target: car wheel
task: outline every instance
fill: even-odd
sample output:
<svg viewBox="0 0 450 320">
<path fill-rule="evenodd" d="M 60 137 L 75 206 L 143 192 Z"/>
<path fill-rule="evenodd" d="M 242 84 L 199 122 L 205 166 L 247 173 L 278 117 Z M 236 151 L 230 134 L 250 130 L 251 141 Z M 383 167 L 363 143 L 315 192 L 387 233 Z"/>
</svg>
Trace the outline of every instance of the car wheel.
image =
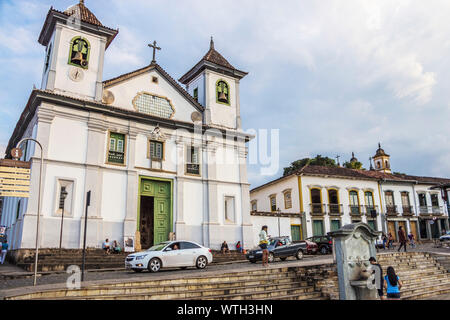
<svg viewBox="0 0 450 320">
<path fill-rule="evenodd" d="M 135 272 L 138 273 L 142 272 L 142 269 L 131 269 Z"/>
<path fill-rule="evenodd" d="M 284 257 L 280 258 L 281 261 L 285 261 L 287 258 L 288 257 Z"/>
<path fill-rule="evenodd" d="M 320 253 L 324 255 L 326 255 L 328 253 L 328 249 L 324 246 L 323 245 L 320 249 Z"/>
<path fill-rule="evenodd" d="M 198 256 L 196 263 L 196 267 L 199 269 L 203 269 L 207 266 L 208 262 L 206 257 L 204 256 L 200 256 L 199 258 Z"/>
<path fill-rule="evenodd" d="M 295 256 L 297 260 L 302 260 L 303 258 L 303 252 L 302 250 L 298 250 Z"/>
<path fill-rule="evenodd" d="M 273 253 L 270 252 L 268 256 L 268 262 L 270 263 L 274 262 L 275 258 Z"/>
<path fill-rule="evenodd" d="M 148 266 L 148 270 L 151 272 L 158 272 L 161 268 L 161 260 L 157 258 L 152 258 L 149 262 Z"/>
</svg>

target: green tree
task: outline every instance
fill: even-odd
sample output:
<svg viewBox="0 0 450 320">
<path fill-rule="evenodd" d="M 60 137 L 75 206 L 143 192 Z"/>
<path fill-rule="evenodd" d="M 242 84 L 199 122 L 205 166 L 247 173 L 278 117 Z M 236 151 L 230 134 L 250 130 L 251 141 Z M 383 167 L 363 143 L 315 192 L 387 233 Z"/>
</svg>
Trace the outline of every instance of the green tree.
<svg viewBox="0 0 450 320">
<path fill-rule="evenodd" d="M 364 171 L 363 164 L 361 162 L 357 161 L 352 161 L 354 162 L 345 162 L 343 165 L 343 167 L 351 169 L 363 169 Z"/>
<path fill-rule="evenodd" d="M 284 168 L 283 176 L 286 176 L 291 174 L 297 171 L 307 164 L 311 165 L 324 166 L 331 167 L 335 167 L 337 166 L 335 160 L 328 157 L 323 157 L 317 154 L 315 158 L 305 158 L 292 162 L 290 166 Z"/>
</svg>

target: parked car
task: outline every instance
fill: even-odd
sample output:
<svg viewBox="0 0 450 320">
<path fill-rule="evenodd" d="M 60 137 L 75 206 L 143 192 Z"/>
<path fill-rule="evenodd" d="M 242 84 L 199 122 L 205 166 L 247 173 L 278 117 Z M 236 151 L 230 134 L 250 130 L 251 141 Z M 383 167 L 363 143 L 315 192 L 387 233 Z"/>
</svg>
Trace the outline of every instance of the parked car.
<svg viewBox="0 0 450 320">
<path fill-rule="evenodd" d="M 318 248 L 314 243 L 309 243 L 305 241 L 294 243 L 291 242 L 289 237 L 285 236 L 281 237 L 276 237 L 270 238 L 268 246 L 269 256 L 268 255 L 269 262 L 273 262 L 277 258 L 283 261 L 287 259 L 287 257 L 294 256 L 299 260 L 303 259 L 304 254 L 310 254 L 314 252 L 317 252 Z M 251 263 L 262 260 L 262 251 L 259 247 L 254 249 L 247 252 L 246 257 Z"/>
<path fill-rule="evenodd" d="M 130 269 L 136 272 L 147 270 L 151 272 L 157 272 L 162 268 L 178 267 L 183 268 L 191 267 L 195 266 L 199 269 L 204 269 L 207 265 L 211 263 L 213 259 L 211 250 L 196 243 L 191 241 L 175 241 L 163 242 L 152 247 L 145 251 L 128 255 L 125 260 L 125 265 L 126 269 Z"/>
<path fill-rule="evenodd" d="M 443 235 L 438 239 L 441 241 L 450 241 L 450 231 L 447 231 L 445 235 Z"/>
<path fill-rule="evenodd" d="M 332 253 L 332 249 L 333 243 L 332 245 L 332 240 L 331 236 L 327 235 L 322 235 L 324 236 L 315 236 L 305 239 L 312 242 L 313 242 L 317 244 L 319 248 L 319 252 L 322 254 L 327 254 Z"/>
</svg>

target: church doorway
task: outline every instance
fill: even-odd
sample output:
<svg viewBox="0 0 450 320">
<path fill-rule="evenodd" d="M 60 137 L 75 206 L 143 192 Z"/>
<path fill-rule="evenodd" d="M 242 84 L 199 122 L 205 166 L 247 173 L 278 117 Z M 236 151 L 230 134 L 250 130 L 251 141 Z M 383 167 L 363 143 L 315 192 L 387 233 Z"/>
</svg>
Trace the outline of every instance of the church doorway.
<svg viewBox="0 0 450 320">
<path fill-rule="evenodd" d="M 144 249 L 160 243 L 169 240 L 169 235 L 173 228 L 172 199 L 173 199 L 172 192 L 172 180 L 166 179 L 150 178 L 140 177 L 140 188 L 138 216 L 138 230 L 140 233 L 141 247 Z"/>
<path fill-rule="evenodd" d="M 154 243 L 154 201 L 154 197 L 145 196 L 141 196 L 140 217 L 140 238 L 142 248 L 145 249 L 150 248 Z"/>
</svg>

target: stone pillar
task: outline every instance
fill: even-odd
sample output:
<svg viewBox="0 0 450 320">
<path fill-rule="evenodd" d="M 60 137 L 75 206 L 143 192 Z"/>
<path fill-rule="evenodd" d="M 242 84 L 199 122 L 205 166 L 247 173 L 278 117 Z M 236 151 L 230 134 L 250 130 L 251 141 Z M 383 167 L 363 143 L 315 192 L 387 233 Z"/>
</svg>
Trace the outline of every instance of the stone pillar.
<svg viewBox="0 0 450 320">
<path fill-rule="evenodd" d="M 239 178 L 241 190 L 241 212 L 242 222 L 241 226 L 242 232 L 242 245 L 244 249 L 251 249 L 255 245 L 253 242 L 253 225 L 251 220 L 250 209 L 250 184 L 248 183 L 247 172 L 247 166 L 246 162 L 247 156 L 247 151 L 244 144 L 237 148 L 239 163 L 239 170 L 240 178 Z"/>
<path fill-rule="evenodd" d="M 184 159 L 186 158 L 184 154 L 185 153 L 184 142 L 182 137 L 178 137 L 175 142 L 176 144 L 176 152 L 177 156 L 176 161 L 177 174 L 175 190 L 176 194 L 176 204 L 174 212 L 175 229 L 174 231 L 178 239 L 182 238 L 185 233 L 184 208 L 184 185 L 185 179 L 183 178 L 184 174 L 185 167 L 185 163 Z"/>
<path fill-rule="evenodd" d="M 101 209 L 103 186 L 103 171 L 101 167 L 105 160 L 105 147 L 106 127 L 103 115 L 95 113 L 90 113 L 88 121 L 88 136 L 86 150 L 86 157 L 85 182 L 83 200 L 83 208 L 85 209 L 87 191 L 91 191 L 91 201 L 88 209 L 88 213 L 86 245 L 90 247 L 99 247 L 103 238 L 103 219 L 101 215 Z M 84 237 L 85 213 L 83 209 L 83 214 L 80 223 L 80 248 L 82 247 Z"/>
<path fill-rule="evenodd" d="M 220 224 L 218 214 L 219 207 L 218 198 L 218 183 L 216 182 L 217 176 L 217 164 L 216 153 L 217 147 L 213 141 L 209 140 L 207 142 L 205 150 L 207 154 L 206 155 L 207 163 L 206 163 L 208 174 L 207 181 L 207 191 L 208 197 L 207 201 L 208 219 L 204 224 L 208 230 L 208 246 L 211 247 L 215 245 L 219 245 L 221 242 Z"/>
<path fill-rule="evenodd" d="M 98 68 L 96 84 L 95 93 L 95 99 L 98 103 L 102 101 L 103 93 L 103 74 L 104 60 L 104 56 L 106 48 L 106 39 L 102 37 L 100 41 L 99 55 Z"/>
<path fill-rule="evenodd" d="M 427 239 L 432 239 L 432 235 L 431 226 L 429 222 L 429 220 L 425 220 L 426 225 Z"/>
<path fill-rule="evenodd" d="M 127 190 L 126 211 L 126 215 L 124 221 L 123 237 L 135 237 L 135 250 L 141 250 L 137 247 L 140 245 L 140 236 L 137 229 L 137 214 L 139 197 L 138 192 L 139 184 L 139 180 L 137 172 L 135 169 L 136 141 L 137 133 L 135 121 L 130 123 L 128 134 L 127 153 Z"/>
<path fill-rule="evenodd" d="M 35 142 L 31 142 L 30 145 L 33 145 L 34 151 L 30 158 L 31 166 L 30 193 L 30 197 L 28 201 L 27 210 L 23 217 L 23 224 L 24 226 L 22 234 L 22 247 L 29 248 L 35 247 L 36 241 L 37 216 L 38 208 L 39 181 L 41 161 L 41 150 Z M 48 152 L 50 144 L 50 135 L 52 122 L 55 116 L 52 105 L 41 104 L 36 111 L 37 116 L 36 125 L 36 137 L 30 137 L 36 139 L 42 145 L 43 159 L 44 163 L 43 163 L 41 187 L 41 204 L 40 225 L 39 246 L 42 244 L 46 234 L 43 231 L 45 211 L 44 211 L 43 195 L 54 191 L 50 189 L 45 189 L 47 166 L 46 162 L 48 158 Z"/>
</svg>

